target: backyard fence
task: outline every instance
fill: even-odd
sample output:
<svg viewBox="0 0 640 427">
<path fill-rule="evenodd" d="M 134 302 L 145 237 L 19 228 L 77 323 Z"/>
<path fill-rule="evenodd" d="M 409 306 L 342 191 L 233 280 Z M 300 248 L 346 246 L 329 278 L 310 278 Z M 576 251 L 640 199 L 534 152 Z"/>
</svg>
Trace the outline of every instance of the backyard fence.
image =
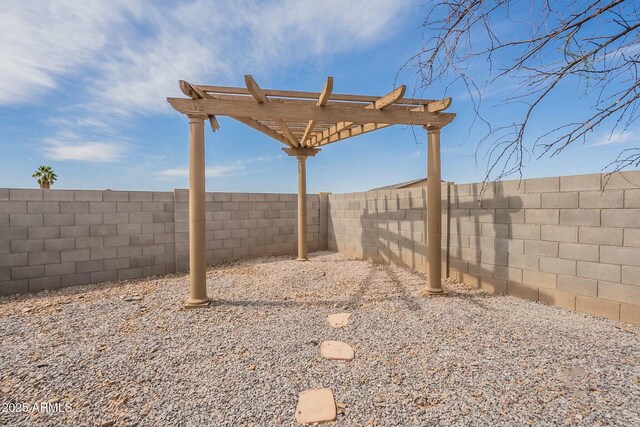
<svg viewBox="0 0 640 427">
<path fill-rule="evenodd" d="M 633 323 L 640 324 L 640 172 L 609 175 L 598 174 L 509 181 L 491 185 L 481 193 L 482 185 L 442 183 L 443 229 L 443 270 L 449 277 L 495 291 Z M 0 189 L 0 295 L 58 288 L 64 286 L 182 272 L 188 268 L 188 191 L 140 192 Z M 326 193 L 308 196 L 309 250 L 336 250 L 350 256 L 425 270 L 425 232 L 426 194 L 421 188 L 330 195 Z M 207 193 L 207 264 L 217 264 L 249 257 L 295 254 L 297 243 L 297 207 L 295 194 Z"/>
</svg>

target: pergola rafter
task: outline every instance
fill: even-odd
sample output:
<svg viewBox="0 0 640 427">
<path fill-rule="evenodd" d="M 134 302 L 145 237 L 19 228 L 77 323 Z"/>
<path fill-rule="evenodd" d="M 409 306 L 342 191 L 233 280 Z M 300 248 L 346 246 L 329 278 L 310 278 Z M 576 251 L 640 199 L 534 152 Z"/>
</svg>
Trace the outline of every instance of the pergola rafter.
<svg viewBox="0 0 640 427">
<path fill-rule="evenodd" d="M 203 121 L 208 118 L 213 132 L 220 127 L 215 116 L 222 115 L 230 117 L 256 130 L 285 145 L 284 152 L 298 158 L 298 259 L 307 260 L 306 223 L 306 159 L 317 154 L 322 146 L 397 124 L 424 126 L 428 131 L 428 240 L 428 292 L 442 293 L 440 267 L 440 129 L 453 121 L 455 114 L 443 112 L 451 105 L 451 97 L 439 100 L 404 98 L 406 87 L 402 85 L 383 96 L 358 95 L 333 93 L 333 77 L 328 77 L 321 92 L 312 92 L 266 89 L 261 88 L 251 75 L 245 75 L 245 87 L 196 85 L 180 80 L 180 88 L 188 98 L 168 98 L 168 102 L 177 110 L 190 118 L 190 244 L 191 294 L 186 306 L 195 307 L 207 305 L 204 269 L 204 146 Z"/>
<path fill-rule="evenodd" d="M 327 103 L 333 89 L 333 77 L 329 76 L 321 93 L 318 101 L 316 105 L 319 107 L 324 107 Z M 302 146 L 305 146 L 306 142 L 311 136 L 313 131 L 316 126 L 316 121 L 312 119 L 308 123 L 302 136 L 301 141 Z"/>
</svg>

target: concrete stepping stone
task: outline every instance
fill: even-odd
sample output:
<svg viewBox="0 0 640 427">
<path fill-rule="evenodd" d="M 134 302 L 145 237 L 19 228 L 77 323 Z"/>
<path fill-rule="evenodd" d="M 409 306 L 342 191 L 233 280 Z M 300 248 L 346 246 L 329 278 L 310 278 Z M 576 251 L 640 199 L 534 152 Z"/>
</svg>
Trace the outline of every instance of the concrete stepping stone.
<svg viewBox="0 0 640 427">
<path fill-rule="evenodd" d="M 320 354 L 321 356 L 331 360 L 343 360 L 350 361 L 354 359 L 354 351 L 352 347 L 348 344 L 343 342 L 337 341 L 325 341 L 321 343 L 320 350 Z"/>
<path fill-rule="evenodd" d="M 327 316 L 327 321 L 330 327 L 335 328 L 340 328 L 344 327 L 348 325 L 348 321 L 351 315 L 350 313 L 339 313 L 335 314 L 332 314 Z"/>
<path fill-rule="evenodd" d="M 301 424 L 309 424 L 336 421 L 336 405 L 332 391 L 328 388 L 312 389 L 302 391 L 299 395 L 298 403 L 295 414 L 296 421 Z"/>
</svg>

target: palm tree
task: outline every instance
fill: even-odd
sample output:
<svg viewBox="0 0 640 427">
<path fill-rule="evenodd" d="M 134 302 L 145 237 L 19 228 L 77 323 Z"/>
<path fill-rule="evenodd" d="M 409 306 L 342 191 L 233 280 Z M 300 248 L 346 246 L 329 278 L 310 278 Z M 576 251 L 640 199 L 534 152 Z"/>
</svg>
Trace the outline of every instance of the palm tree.
<svg viewBox="0 0 640 427">
<path fill-rule="evenodd" d="M 57 180 L 57 176 L 53 170 L 50 166 L 40 165 L 32 177 L 36 179 L 39 184 L 41 189 L 49 189 L 53 183 Z"/>
</svg>

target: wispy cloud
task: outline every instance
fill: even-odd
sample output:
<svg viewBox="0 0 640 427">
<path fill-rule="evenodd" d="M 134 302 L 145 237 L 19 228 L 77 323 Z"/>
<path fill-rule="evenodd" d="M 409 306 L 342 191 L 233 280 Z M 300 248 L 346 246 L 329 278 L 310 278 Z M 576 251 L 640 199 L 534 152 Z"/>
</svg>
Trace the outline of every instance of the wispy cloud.
<svg viewBox="0 0 640 427">
<path fill-rule="evenodd" d="M 622 144 L 628 142 L 630 142 L 633 138 L 638 136 L 637 131 L 625 130 L 626 131 L 614 132 L 603 135 L 595 143 L 587 145 L 590 147 L 594 147 L 616 144 Z"/>
<path fill-rule="evenodd" d="M 248 172 L 251 164 L 263 162 L 267 162 L 281 159 L 285 157 L 284 155 L 279 155 L 277 156 L 262 156 L 254 158 L 236 161 L 231 163 L 211 166 L 205 169 L 205 174 L 207 178 L 218 177 L 223 177 L 236 175 Z M 163 170 L 157 173 L 157 179 L 170 180 L 186 178 L 189 176 L 189 171 L 187 167 L 180 167 L 178 168 L 171 168 Z"/>
<path fill-rule="evenodd" d="M 388 34 L 391 22 L 407 9 L 406 5 L 382 0 L 356 0 L 346 3 L 340 0 L 317 1 L 313 0 L 286 0 L 267 2 L 256 0 L 216 1 L 214 14 L 210 1 L 198 0 L 178 6 L 170 13 L 151 13 L 148 18 L 150 35 L 135 46 L 128 46 L 109 56 L 102 65 L 102 71 L 95 82 L 95 96 L 100 104 L 111 106 L 123 112 L 156 112 L 169 109 L 164 97 L 180 94 L 176 81 L 182 79 L 198 82 L 237 82 L 248 69 L 263 76 L 270 74 L 275 62 L 280 69 L 310 57 L 319 57 L 367 47 Z M 204 26 L 203 17 L 208 17 Z"/>
<path fill-rule="evenodd" d="M 45 156 L 53 160 L 63 161 L 67 160 L 76 161 L 99 162 L 114 162 L 120 160 L 126 151 L 125 147 L 121 143 L 110 141 L 96 141 L 82 142 L 66 140 L 48 140 L 48 146 L 44 148 L 44 152 Z"/>
<path fill-rule="evenodd" d="M 34 95 L 57 87 L 63 79 L 73 76 L 79 79 L 72 89 L 91 101 L 92 106 L 112 112 L 131 113 L 146 113 L 167 110 L 166 97 L 178 94 L 177 79 L 184 79 L 199 82 L 224 82 L 237 79 L 248 70 L 267 74 L 276 62 L 279 69 L 309 57 L 323 56 L 365 48 L 388 35 L 397 18 L 411 10 L 405 2 L 391 2 L 384 0 L 328 0 L 320 2 L 313 0 L 283 0 L 267 2 L 259 0 L 222 0 L 215 2 L 196 0 L 160 10 L 157 3 L 147 0 L 87 0 L 79 3 L 74 0 L 35 3 L 18 0 L 9 0 L 0 11 L 0 42 L 3 46 L 0 56 L 0 105 L 32 101 Z"/>
<path fill-rule="evenodd" d="M 27 2 L 19 0 L 8 0 L 3 2 L 0 12 L 0 42 L 3 47 L 0 51 L 0 104 L 16 104 L 36 101 L 35 96 L 58 86 L 62 78 L 76 75 L 82 70 L 90 69 L 99 64 L 97 57 L 107 46 L 110 33 L 115 33 L 125 22 L 128 16 L 139 15 L 141 2 L 136 0 L 117 0 L 106 2 L 99 0 L 87 0 L 80 2 L 73 0 L 60 0 L 48 2 Z M 75 85 L 74 90 L 84 91 L 81 86 Z"/>
<path fill-rule="evenodd" d="M 163 113 L 169 111 L 166 96 L 181 96 L 177 83 L 179 79 L 201 83 L 238 84 L 243 74 L 252 73 L 264 84 L 275 74 L 274 63 L 279 71 L 309 58 L 324 60 L 336 54 L 364 49 L 387 37 L 402 16 L 413 10 L 406 2 L 390 2 L 386 0 L 328 0 L 320 2 L 313 0 L 234 0 L 174 2 L 168 7 L 149 0 L 62 0 L 43 2 L 5 0 L 0 12 L 0 104 L 9 106 L 39 102 L 40 97 L 56 90 L 65 91 L 52 108 L 50 124 L 53 136 L 46 141 L 44 151 L 48 157 L 58 160 L 115 161 L 123 158 L 129 148 L 121 130 L 131 115 Z M 233 173 L 235 169 L 209 170 L 211 176 Z M 105 128 L 100 124 L 116 122 L 120 124 Z"/>
<path fill-rule="evenodd" d="M 58 131 L 51 137 L 45 138 L 38 147 L 46 157 L 53 160 L 64 161 L 109 162 L 116 162 L 122 160 L 126 155 L 130 147 L 129 141 L 119 136 L 116 129 L 104 122 L 94 119 L 70 118 L 54 118 L 49 121 L 55 126 L 59 127 Z"/>
<path fill-rule="evenodd" d="M 219 165 L 208 167 L 205 170 L 206 177 L 214 177 L 229 176 L 246 169 L 245 165 L 235 164 L 230 165 Z M 165 179 L 186 178 L 189 176 L 189 172 L 187 168 L 175 168 L 173 169 L 166 169 L 158 173 L 158 177 Z"/>
</svg>

